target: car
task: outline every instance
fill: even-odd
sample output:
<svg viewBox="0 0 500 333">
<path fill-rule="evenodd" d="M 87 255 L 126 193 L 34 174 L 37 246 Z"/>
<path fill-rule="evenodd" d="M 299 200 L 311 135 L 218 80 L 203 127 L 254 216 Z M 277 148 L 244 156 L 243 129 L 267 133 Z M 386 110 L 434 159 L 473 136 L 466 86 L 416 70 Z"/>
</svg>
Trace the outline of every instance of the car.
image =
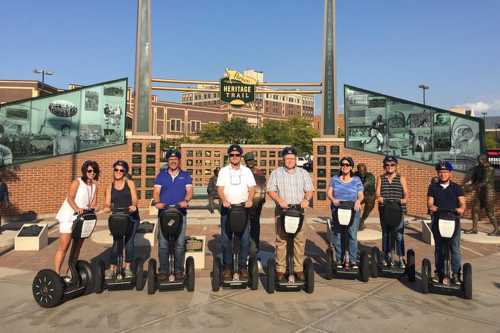
<svg viewBox="0 0 500 333">
<path fill-rule="evenodd" d="M 296 164 L 299 167 L 303 167 L 308 161 L 309 160 L 305 157 L 297 157 Z"/>
</svg>

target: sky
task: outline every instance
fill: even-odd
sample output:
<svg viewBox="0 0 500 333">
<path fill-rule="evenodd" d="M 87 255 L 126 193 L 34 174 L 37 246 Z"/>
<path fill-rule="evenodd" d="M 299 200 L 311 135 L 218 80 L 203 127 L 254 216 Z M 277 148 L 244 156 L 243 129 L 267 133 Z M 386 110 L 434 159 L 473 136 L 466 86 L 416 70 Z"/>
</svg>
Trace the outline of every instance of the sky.
<svg viewBox="0 0 500 333">
<path fill-rule="evenodd" d="M 338 105 L 343 107 L 343 85 L 347 84 L 419 102 L 423 99 L 418 85 L 423 83 L 429 86 L 426 102 L 437 107 L 467 106 L 477 113 L 486 112 L 490 115 L 500 115 L 500 0 L 337 0 L 337 86 L 339 94 Z M 263 71 L 265 80 L 271 82 L 321 81 L 324 0 L 184 0 L 152 0 L 152 23 L 153 77 L 198 80 L 219 80 L 227 67 L 242 71 L 250 68 Z M 40 75 L 33 74 L 33 68 L 44 68 L 54 71 L 56 75 L 45 78 L 47 83 L 63 89 L 68 83 L 89 84 L 125 77 L 133 84 L 135 57 L 136 0 L 41 1 L 37 0 L 3 0 L 0 13 L 0 79 L 40 79 Z M 179 94 L 163 94 L 161 98 L 179 101 Z M 321 111 L 318 103 L 315 112 Z"/>
</svg>

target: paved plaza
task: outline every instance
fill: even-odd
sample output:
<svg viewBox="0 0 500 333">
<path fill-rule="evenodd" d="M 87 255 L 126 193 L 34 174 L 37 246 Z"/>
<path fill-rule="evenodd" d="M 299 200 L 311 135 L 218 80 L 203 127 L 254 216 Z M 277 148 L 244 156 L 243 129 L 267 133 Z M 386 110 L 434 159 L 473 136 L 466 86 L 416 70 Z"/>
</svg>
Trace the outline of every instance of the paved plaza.
<svg viewBox="0 0 500 333">
<path fill-rule="evenodd" d="M 57 244 L 57 224 L 49 232 L 49 246 L 38 252 L 21 252 L 9 251 L 0 256 L 0 292 L 2 299 L 0 306 L 0 320 L 3 332 L 144 332 L 201 332 L 348 332 L 381 332 L 385 331 L 438 332 L 450 331 L 459 332 L 500 332 L 500 245 L 462 241 L 463 260 L 473 264 L 473 300 L 465 300 L 459 297 L 432 294 L 424 295 L 420 293 L 419 280 L 412 285 L 405 280 L 378 278 L 365 283 L 354 280 L 324 279 L 325 249 L 325 224 L 321 222 L 326 213 L 311 210 L 305 227 L 307 236 L 306 252 L 314 261 L 316 273 L 316 287 L 314 293 L 297 292 L 266 294 L 264 287 L 266 282 L 263 274 L 257 291 L 243 290 L 222 290 L 214 294 L 210 288 L 211 253 L 216 247 L 218 233 L 217 218 L 193 218 L 188 228 L 188 235 L 207 235 L 206 269 L 197 271 L 196 288 L 192 294 L 185 291 L 163 292 L 150 296 L 145 291 L 108 291 L 71 300 L 54 309 L 42 309 L 34 302 L 31 292 L 31 282 L 37 270 L 52 266 L 52 260 Z M 423 256 L 433 260 L 433 248 L 420 239 L 420 221 L 409 217 L 406 232 L 406 247 L 415 249 L 417 257 L 417 272 Z M 272 254 L 274 233 L 270 209 L 265 209 L 262 221 L 262 263 Z M 87 240 L 80 256 L 86 259 L 107 256 L 109 245 Z M 376 235 L 378 231 L 378 218 L 369 218 L 367 235 Z M 156 256 L 156 247 L 152 249 L 143 248 L 141 257 Z M 380 240 L 361 241 L 362 246 L 380 245 Z M 95 232 L 106 230 L 105 220 L 101 220 Z M 7 243 L 5 235 L 1 235 L 3 244 Z M 482 230 L 487 231 L 489 226 L 483 225 Z"/>
</svg>

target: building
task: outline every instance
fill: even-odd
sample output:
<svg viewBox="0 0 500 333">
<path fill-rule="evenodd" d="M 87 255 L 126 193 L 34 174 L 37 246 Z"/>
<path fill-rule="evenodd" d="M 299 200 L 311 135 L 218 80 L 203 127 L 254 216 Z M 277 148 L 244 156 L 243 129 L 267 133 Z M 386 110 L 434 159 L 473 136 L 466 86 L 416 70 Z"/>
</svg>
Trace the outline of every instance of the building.
<svg viewBox="0 0 500 333">
<path fill-rule="evenodd" d="M 469 116 L 476 116 L 474 112 L 474 111 L 469 108 L 460 106 L 456 106 L 449 109 L 449 110 L 453 112 L 458 113 Z"/>
<path fill-rule="evenodd" d="M 0 80 L 0 104 L 18 100 L 26 99 L 48 95 L 59 92 L 62 90 L 36 80 Z"/>
</svg>

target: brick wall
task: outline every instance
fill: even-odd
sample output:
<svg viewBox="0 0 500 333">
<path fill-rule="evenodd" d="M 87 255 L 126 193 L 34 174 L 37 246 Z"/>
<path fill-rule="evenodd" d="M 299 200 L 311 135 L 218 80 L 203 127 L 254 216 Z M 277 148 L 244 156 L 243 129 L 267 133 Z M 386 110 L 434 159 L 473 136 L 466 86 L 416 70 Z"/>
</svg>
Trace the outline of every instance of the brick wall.
<svg viewBox="0 0 500 333">
<path fill-rule="evenodd" d="M 96 160 L 100 167 L 100 176 L 98 184 L 98 204 L 101 209 L 104 203 L 104 189 L 112 180 L 112 164 L 119 159 L 127 161 L 130 166 L 146 168 L 146 156 L 143 156 L 141 163 L 133 165 L 131 157 L 133 143 L 144 142 L 143 155 L 155 155 L 155 162 L 151 165 L 155 167 L 155 172 L 159 171 L 159 139 L 156 141 L 149 138 L 140 138 L 129 139 L 126 144 L 108 148 L 104 148 L 76 154 L 51 158 L 44 160 L 27 163 L 7 168 L 0 169 L 0 175 L 7 184 L 9 188 L 11 207 L 7 210 L 2 211 L 2 215 L 18 215 L 32 211 L 38 214 L 56 213 L 66 197 L 71 181 L 81 175 L 80 167 L 85 160 Z M 142 186 L 137 189 L 145 193 L 144 180 L 146 172 L 142 171 L 141 175 L 134 177 L 134 180 L 141 179 Z M 145 148 L 150 141 L 157 142 L 154 152 L 146 152 Z M 145 207 L 150 203 L 143 193 L 138 206 Z"/>
<path fill-rule="evenodd" d="M 314 162 L 313 179 L 316 190 L 314 198 L 314 207 L 327 207 L 330 202 L 322 198 L 326 193 L 332 172 L 337 173 L 339 168 L 337 160 L 343 156 L 351 156 L 354 160 L 356 164 L 364 162 L 367 166 L 369 171 L 376 176 L 383 174 L 382 160 L 383 162 L 383 156 L 378 154 L 349 149 L 344 148 L 344 139 L 338 138 L 319 138 L 313 140 L 313 148 Z M 409 188 L 409 196 L 408 211 L 409 215 L 422 216 L 427 216 L 427 208 L 426 203 L 428 186 L 432 177 L 436 175 L 434 167 L 429 165 L 399 159 L 398 172 L 407 177 Z M 463 182 L 465 174 L 461 172 L 453 172 L 452 180 L 460 184 Z M 497 219 L 500 219 L 500 193 L 497 193 L 496 199 L 495 212 Z M 470 212 L 472 193 L 466 195 L 467 204 L 466 217 L 470 218 Z M 338 147 L 338 154 L 332 154 L 332 147 Z M 318 186 L 326 183 L 326 187 L 323 189 Z M 371 214 L 378 214 L 375 208 Z M 337 148 L 333 148 L 334 153 Z"/>
</svg>

